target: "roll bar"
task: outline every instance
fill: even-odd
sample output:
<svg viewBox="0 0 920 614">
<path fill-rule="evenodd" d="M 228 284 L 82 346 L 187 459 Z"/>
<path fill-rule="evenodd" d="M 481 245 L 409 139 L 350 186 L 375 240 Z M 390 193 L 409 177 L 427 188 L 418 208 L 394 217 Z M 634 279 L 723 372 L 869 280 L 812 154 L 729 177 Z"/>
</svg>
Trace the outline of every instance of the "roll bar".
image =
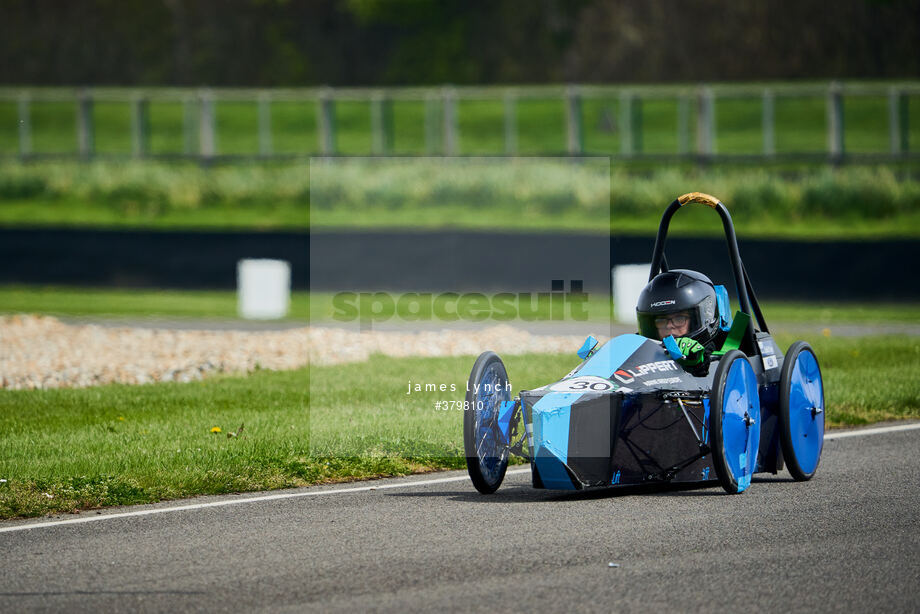
<svg viewBox="0 0 920 614">
<path fill-rule="evenodd" d="M 674 213 L 684 205 L 695 203 L 703 204 L 717 211 L 722 221 L 735 280 L 736 290 L 742 311 L 756 317 L 760 330 L 769 332 L 751 283 L 741 259 L 736 236 L 730 213 L 723 203 L 713 196 L 699 192 L 692 192 L 680 196 L 669 205 L 662 216 L 655 243 L 649 277 L 650 282 L 657 274 L 669 271 L 664 252 L 669 225 Z M 754 333 L 753 326 L 748 326 L 747 335 L 755 352 L 760 352 Z"/>
</svg>

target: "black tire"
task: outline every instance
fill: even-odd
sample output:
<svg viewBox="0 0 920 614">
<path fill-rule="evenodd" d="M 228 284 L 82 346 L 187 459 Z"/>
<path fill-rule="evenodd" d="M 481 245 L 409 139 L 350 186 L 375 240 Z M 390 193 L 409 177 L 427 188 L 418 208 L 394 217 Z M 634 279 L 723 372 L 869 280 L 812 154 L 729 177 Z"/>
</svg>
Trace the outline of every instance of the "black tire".
<svg viewBox="0 0 920 614">
<path fill-rule="evenodd" d="M 823 447 L 824 425 L 824 388 L 819 364 L 816 355 L 809 344 L 803 341 L 796 341 L 790 347 L 785 356 L 781 373 L 779 397 L 780 440 L 785 464 L 795 481 L 806 481 L 813 477 L 817 469 Z M 793 381 L 807 376 L 813 378 L 809 383 L 811 387 L 809 391 L 805 391 L 799 386 L 797 391 L 793 391 Z"/>
<path fill-rule="evenodd" d="M 750 483 L 750 477 L 756 462 L 760 423 L 759 396 L 755 395 L 751 402 L 752 421 L 748 428 L 756 427 L 757 431 L 753 435 L 752 450 L 747 450 L 746 454 L 753 452 L 753 462 L 745 465 L 749 471 L 740 480 L 736 470 L 732 469 L 728 456 L 731 452 L 726 452 L 726 443 L 724 439 L 726 425 L 723 421 L 723 413 L 727 399 L 726 394 L 726 387 L 728 376 L 733 364 L 740 360 L 746 362 L 752 376 L 753 372 L 744 353 L 738 350 L 728 351 L 720 360 L 714 375 L 711 394 L 710 417 L 710 434 L 713 464 L 721 486 L 728 494 L 738 494 L 746 490 Z M 737 438 L 728 444 L 736 451 L 738 446 Z"/>
<path fill-rule="evenodd" d="M 494 429 L 497 412 L 495 402 L 510 400 L 510 394 L 507 390 L 508 377 L 504 366 L 498 355 L 490 351 L 486 351 L 479 356 L 473 366 L 467 386 L 466 401 L 464 412 L 464 446 L 468 471 L 475 488 L 482 494 L 493 494 L 502 483 L 508 464 L 509 452 L 507 447 L 490 439 L 488 429 Z M 486 380 L 497 380 L 503 390 L 485 400 L 476 392 L 482 390 L 481 386 L 490 382 Z M 481 446 L 486 443 L 486 450 Z M 484 433 L 484 437 L 476 436 Z"/>
</svg>

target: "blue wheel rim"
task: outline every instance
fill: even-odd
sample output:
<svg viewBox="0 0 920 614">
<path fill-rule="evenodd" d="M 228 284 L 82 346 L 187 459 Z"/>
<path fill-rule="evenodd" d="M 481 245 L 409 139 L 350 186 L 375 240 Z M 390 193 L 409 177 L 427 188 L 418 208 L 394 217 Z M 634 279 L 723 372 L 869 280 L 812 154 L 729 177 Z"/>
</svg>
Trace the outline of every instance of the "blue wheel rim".
<svg viewBox="0 0 920 614">
<path fill-rule="evenodd" d="M 493 484 L 501 478 L 507 455 L 507 451 L 502 439 L 498 423 L 498 416 L 502 402 L 510 400 L 510 394 L 506 388 L 506 378 L 501 375 L 497 364 L 491 364 L 484 373 L 480 381 L 481 385 L 476 394 L 476 421 L 475 426 L 477 455 L 481 472 L 485 480 Z"/>
<path fill-rule="evenodd" d="M 804 350 L 797 355 L 791 373 L 789 395 L 789 433 L 797 464 L 803 473 L 810 474 L 816 470 L 822 450 L 825 424 L 823 385 L 820 372 L 816 358 L 810 351 Z"/>
<path fill-rule="evenodd" d="M 760 426 L 760 407 L 757 380 L 752 368 L 746 359 L 739 358 L 732 363 L 726 378 L 722 401 L 722 439 L 724 460 L 727 468 L 738 485 L 738 493 L 749 487 L 756 463 L 759 444 Z"/>
</svg>

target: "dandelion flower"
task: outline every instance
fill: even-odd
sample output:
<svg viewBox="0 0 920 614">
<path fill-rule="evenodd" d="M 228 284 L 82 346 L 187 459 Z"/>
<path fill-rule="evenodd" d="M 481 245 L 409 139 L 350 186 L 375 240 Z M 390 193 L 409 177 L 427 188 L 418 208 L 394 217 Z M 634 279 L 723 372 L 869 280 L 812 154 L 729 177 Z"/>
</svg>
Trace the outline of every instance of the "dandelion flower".
<svg viewBox="0 0 920 614">
<path fill-rule="evenodd" d="M 223 432 L 219 426 L 215 426 L 210 429 L 210 432 L 215 434 Z"/>
</svg>

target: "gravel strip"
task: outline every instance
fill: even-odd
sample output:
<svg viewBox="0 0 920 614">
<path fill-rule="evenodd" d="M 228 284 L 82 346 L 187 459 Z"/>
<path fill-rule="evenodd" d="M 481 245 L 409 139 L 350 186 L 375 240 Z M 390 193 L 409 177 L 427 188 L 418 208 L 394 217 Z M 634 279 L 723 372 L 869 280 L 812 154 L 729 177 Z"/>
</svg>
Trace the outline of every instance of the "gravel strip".
<svg viewBox="0 0 920 614">
<path fill-rule="evenodd" d="M 143 384 L 158 382 L 189 382 L 220 373 L 248 373 L 258 369 L 281 370 L 295 369 L 308 365 L 328 365 L 365 361 L 373 352 L 395 357 L 427 357 L 477 355 L 486 348 L 505 354 L 574 352 L 584 340 L 584 335 L 537 335 L 505 325 L 475 331 L 359 332 L 333 328 L 308 327 L 277 331 L 196 331 L 66 324 L 55 318 L 45 316 L 15 315 L 0 317 L 0 388 L 14 390 L 29 389 L 78 388 L 112 383 Z"/>
</svg>

